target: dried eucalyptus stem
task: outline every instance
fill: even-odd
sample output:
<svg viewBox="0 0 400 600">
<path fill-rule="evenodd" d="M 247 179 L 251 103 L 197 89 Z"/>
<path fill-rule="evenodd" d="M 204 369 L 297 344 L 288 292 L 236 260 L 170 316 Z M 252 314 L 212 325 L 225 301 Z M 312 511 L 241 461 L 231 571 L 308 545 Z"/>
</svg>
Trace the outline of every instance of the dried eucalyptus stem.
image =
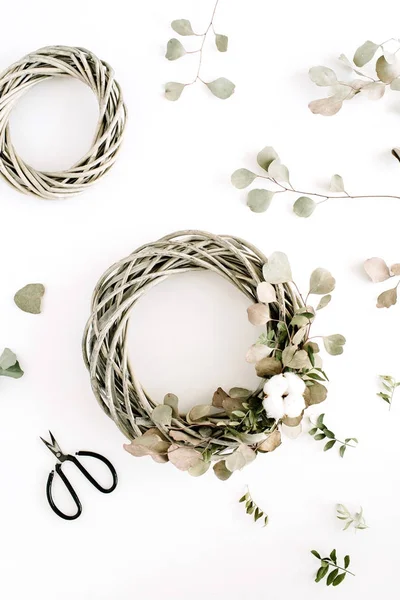
<svg viewBox="0 0 400 600">
<path fill-rule="evenodd" d="M 338 199 L 383 198 L 391 198 L 400 199 L 400 196 L 392 195 L 372 195 L 368 194 L 358 195 L 351 194 L 345 189 L 343 178 L 335 173 L 330 180 L 329 193 L 321 193 L 296 189 L 290 181 L 288 168 L 282 164 L 276 151 L 271 147 L 265 147 L 257 156 L 258 165 L 268 174 L 258 174 L 244 168 L 236 170 L 231 177 L 232 184 L 239 189 L 247 188 L 255 179 L 263 179 L 273 184 L 274 189 L 254 189 L 249 192 L 247 198 L 247 205 L 251 211 L 258 213 L 265 212 L 269 207 L 273 198 L 277 194 L 288 193 L 297 195 L 298 197 L 293 206 L 293 211 L 297 216 L 305 218 L 310 216 L 319 205 L 329 200 Z"/>
<path fill-rule="evenodd" d="M 185 19 L 180 19 L 172 21 L 171 26 L 174 31 L 182 36 L 195 36 L 201 38 L 200 48 L 192 51 L 187 51 L 178 39 L 173 38 L 168 41 L 165 57 L 171 61 L 176 60 L 187 54 L 198 54 L 199 57 L 197 71 L 193 80 L 187 83 L 169 82 L 165 85 L 165 96 L 168 100 L 175 101 L 179 99 L 185 87 L 191 86 L 199 81 L 208 87 L 209 90 L 217 97 L 221 99 L 227 99 L 234 93 L 235 85 L 227 79 L 222 77 L 208 83 L 200 76 L 202 65 L 204 46 L 210 30 L 214 33 L 216 47 L 219 52 L 226 52 L 228 48 L 228 36 L 216 33 L 214 26 L 214 20 L 219 0 L 216 0 L 209 23 L 204 33 L 195 33 L 189 20 Z"/>
</svg>

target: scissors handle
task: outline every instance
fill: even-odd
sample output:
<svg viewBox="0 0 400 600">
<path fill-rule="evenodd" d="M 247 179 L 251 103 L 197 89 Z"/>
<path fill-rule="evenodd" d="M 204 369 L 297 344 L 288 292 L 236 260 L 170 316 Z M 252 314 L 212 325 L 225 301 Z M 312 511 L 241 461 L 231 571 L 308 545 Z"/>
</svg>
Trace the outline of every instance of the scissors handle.
<svg viewBox="0 0 400 600">
<path fill-rule="evenodd" d="M 70 494 L 77 508 L 77 512 L 72 515 L 68 515 L 62 512 L 56 505 L 53 499 L 52 494 L 52 487 L 54 476 L 54 471 L 51 471 L 48 477 L 46 488 L 46 493 L 49 504 L 52 510 L 60 517 L 66 520 L 75 520 L 81 515 L 82 511 L 82 506 L 78 497 L 74 489 L 66 476 L 62 470 L 61 464 L 58 463 L 55 468 L 56 471 L 64 483 Z"/>
<path fill-rule="evenodd" d="M 118 482 L 117 474 L 114 467 L 110 461 L 105 457 L 97 453 L 89 451 L 78 451 L 75 455 L 82 456 L 86 456 L 95 458 L 99 460 L 105 464 L 108 468 L 111 473 L 113 480 L 111 487 L 107 488 L 102 487 L 92 476 L 80 462 L 79 460 L 72 456 L 70 459 L 82 473 L 96 489 L 103 493 L 110 493 L 115 490 Z"/>
<path fill-rule="evenodd" d="M 55 504 L 52 494 L 52 487 L 54 476 L 54 470 L 49 474 L 46 489 L 46 493 L 49 504 L 53 511 L 60 517 L 66 520 L 75 520 L 82 514 L 82 506 L 78 496 L 67 477 L 62 470 L 62 466 L 59 462 L 55 468 L 56 471 L 65 485 L 71 496 L 77 508 L 77 512 L 72 515 L 68 515 L 62 512 Z M 71 461 L 96 489 L 103 493 L 110 493 L 116 488 L 118 481 L 117 473 L 111 462 L 103 456 L 97 453 L 89 451 L 79 451 L 75 455 L 92 457 L 97 459 L 104 463 L 110 470 L 113 480 L 112 484 L 109 488 L 105 488 L 100 485 L 87 470 L 75 456 L 67 455 L 64 460 Z"/>
</svg>

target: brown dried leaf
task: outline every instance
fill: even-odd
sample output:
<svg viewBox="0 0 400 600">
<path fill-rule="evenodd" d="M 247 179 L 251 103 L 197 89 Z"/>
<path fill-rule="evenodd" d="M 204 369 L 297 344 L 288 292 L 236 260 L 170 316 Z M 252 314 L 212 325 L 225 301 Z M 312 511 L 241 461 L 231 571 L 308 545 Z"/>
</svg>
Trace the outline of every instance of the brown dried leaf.
<svg viewBox="0 0 400 600">
<path fill-rule="evenodd" d="M 223 400 L 222 402 L 222 406 L 228 415 L 231 415 L 234 411 L 238 410 L 242 411 L 244 410 L 243 403 L 246 400 L 242 398 L 232 398 L 228 396 L 228 397 Z"/>
<path fill-rule="evenodd" d="M 188 443 L 194 446 L 197 446 L 200 442 L 201 444 L 201 440 L 190 435 L 183 431 L 179 430 L 171 430 L 170 429 L 169 434 L 172 439 L 176 441 L 180 441 Z"/>
<path fill-rule="evenodd" d="M 384 308 L 382 307 L 388 308 L 397 303 L 397 287 L 394 288 L 386 291 L 385 291 L 379 295 L 377 301 L 377 305 L 375 305 L 379 308 Z"/>
<path fill-rule="evenodd" d="M 312 386 L 306 388 L 304 395 L 305 401 L 307 407 L 314 404 L 318 404 L 322 402 L 326 399 L 327 395 L 327 390 L 325 386 L 318 382 L 314 382 Z"/>
<path fill-rule="evenodd" d="M 237 470 L 240 470 L 256 458 L 256 454 L 250 447 L 245 444 L 240 444 L 236 450 L 225 459 L 226 468 L 230 471 L 233 472 Z"/>
<path fill-rule="evenodd" d="M 400 263 L 395 263 L 390 267 L 391 273 L 395 276 L 399 276 L 400 274 Z"/>
<path fill-rule="evenodd" d="M 170 442 L 166 441 L 162 437 L 160 433 L 157 429 L 153 428 L 147 431 L 141 436 L 135 439 L 129 444 L 124 444 L 124 449 L 134 456 L 139 457 L 148 455 L 158 462 L 168 462 L 167 452 L 170 446 Z"/>
<path fill-rule="evenodd" d="M 283 366 L 281 362 L 272 357 L 265 357 L 255 365 L 257 376 L 262 378 L 271 377 L 278 374 L 282 373 Z"/>
<path fill-rule="evenodd" d="M 270 312 L 268 306 L 262 303 L 257 303 L 252 305 L 247 309 L 248 319 L 250 323 L 256 326 L 263 325 L 267 323 L 270 317 Z"/>
<path fill-rule="evenodd" d="M 288 427 L 298 427 L 302 420 L 303 416 L 303 414 L 300 415 L 296 417 L 291 417 L 285 416 L 282 421 L 282 423 Z"/>
<path fill-rule="evenodd" d="M 260 444 L 257 449 L 261 452 L 270 452 L 274 451 L 277 447 L 281 445 L 281 435 L 278 429 L 277 429 L 267 437 L 267 439 Z"/>
<path fill-rule="evenodd" d="M 339 99 L 334 96 L 331 97 L 315 100 L 309 103 L 309 108 L 313 114 L 320 114 L 324 116 L 332 116 L 336 114 L 342 107 L 343 102 Z"/>
<path fill-rule="evenodd" d="M 164 405 L 167 405 L 171 407 L 173 414 L 174 418 L 179 416 L 178 406 L 178 402 L 179 402 L 178 398 L 175 394 L 169 393 L 165 395 L 164 400 Z"/>
<path fill-rule="evenodd" d="M 382 258 L 374 257 L 369 259 L 364 262 L 364 268 L 367 274 L 374 283 L 382 282 L 391 277 L 390 273 L 389 268 L 386 263 Z"/>
<path fill-rule="evenodd" d="M 202 475 L 208 470 L 210 466 L 210 462 L 207 462 L 203 460 L 197 463 L 193 466 L 188 469 L 188 473 L 192 476 L 194 477 L 198 477 Z"/>
<path fill-rule="evenodd" d="M 203 462 L 201 453 L 194 449 L 180 446 L 176 444 L 171 444 L 168 450 L 168 457 L 171 463 L 179 469 L 185 471 L 197 466 L 199 462 Z"/>
<path fill-rule="evenodd" d="M 194 421 L 198 421 L 203 418 L 210 415 L 213 411 L 214 406 L 206 404 L 200 404 L 202 405 L 197 405 L 192 408 L 187 415 L 187 421 L 190 423 Z"/>
</svg>

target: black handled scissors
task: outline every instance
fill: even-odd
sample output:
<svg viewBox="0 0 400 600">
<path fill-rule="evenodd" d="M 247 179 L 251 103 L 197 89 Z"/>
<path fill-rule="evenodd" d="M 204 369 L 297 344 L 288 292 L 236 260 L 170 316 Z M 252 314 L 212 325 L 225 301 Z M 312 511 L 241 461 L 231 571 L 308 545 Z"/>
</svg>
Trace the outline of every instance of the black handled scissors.
<svg viewBox="0 0 400 600">
<path fill-rule="evenodd" d="M 49 504 L 53 511 L 60 517 L 66 520 L 73 520 L 78 518 L 82 512 L 82 506 L 78 496 L 75 491 L 70 482 L 62 470 L 62 464 L 56 463 L 55 470 L 51 471 L 48 477 L 46 489 L 46 493 Z M 75 456 L 68 454 L 64 454 L 51 432 L 49 431 L 51 442 L 45 440 L 40 438 L 51 452 L 55 455 L 58 460 L 62 463 L 66 461 L 72 462 L 96 489 L 103 493 L 110 493 L 115 490 L 118 482 L 117 474 L 113 466 L 109 460 L 103 456 L 97 453 L 89 451 L 79 451 L 74 454 L 81 456 L 86 456 L 96 458 L 105 464 L 109 469 L 113 478 L 113 482 L 110 488 L 104 488 L 98 483 Z M 55 471 L 61 478 L 69 492 L 77 508 L 77 512 L 73 515 L 67 515 L 58 509 L 52 497 L 52 487 Z"/>
</svg>

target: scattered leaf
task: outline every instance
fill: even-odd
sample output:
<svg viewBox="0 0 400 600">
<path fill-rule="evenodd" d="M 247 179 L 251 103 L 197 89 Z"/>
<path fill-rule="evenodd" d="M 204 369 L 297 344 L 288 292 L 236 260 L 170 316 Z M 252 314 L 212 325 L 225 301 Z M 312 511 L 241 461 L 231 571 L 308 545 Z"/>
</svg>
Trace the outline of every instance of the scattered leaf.
<svg viewBox="0 0 400 600">
<path fill-rule="evenodd" d="M 207 86 L 213 94 L 215 96 L 221 99 L 226 99 L 230 97 L 234 92 L 235 88 L 235 84 L 223 77 L 221 77 L 213 81 L 206 83 Z"/>
<path fill-rule="evenodd" d="M 310 198 L 306 196 L 300 196 L 295 202 L 293 206 L 293 210 L 297 216 L 304 218 L 308 218 L 314 211 L 317 205 L 316 205 L 315 201 Z"/>
<path fill-rule="evenodd" d="M 167 50 L 165 56 L 170 61 L 178 59 L 186 54 L 186 50 L 178 39 L 173 38 L 168 41 L 167 46 Z"/>
<path fill-rule="evenodd" d="M 24 373 L 21 368 L 16 356 L 9 348 L 5 348 L 3 352 L 0 357 L 0 376 L 4 376 L 9 377 L 16 379 L 22 377 Z"/>
<path fill-rule="evenodd" d="M 319 114 L 323 116 L 332 116 L 336 114 L 342 107 L 343 101 L 339 99 L 335 96 L 330 97 L 316 100 L 310 102 L 308 106 L 313 114 Z"/>
<path fill-rule="evenodd" d="M 384 308 L 382 307 L 388 308 L 397 303 L 397 287 L 394 288 L 383 292 L 378 296 L 377 303 L 377 307 L 380 308 Z"/>
<path fill-rule="evenodd" d="M 45 290 L 44 286 L 41 284 L 28 284 L 21 289 L 15 294 L 14 299 L 15 304 L 23 311 L 28 313 L 35 314 L 39 314 L 41 311 L 41 305 Z"/>
<path fill-rule="evenodd" d="M 244 168 L 242 168 L 237 170 L 232 174 L 231 179 L 232 184 L 238 189 L 243 189 L 249 186 L 254 180 L 257 176 L 256 174 Z"/>
<path fill-rule="evenodd" d="M 372 82 L 364 85 L 360 90 L 363 95 L 367 96 L 368 99 L 373 100 L 378 100 L 383 97 L 386 89 L 386 85 L 381 82 Z"/>
<path fill-rule="evenodd" d="M 248 193 L 247 200 L 247 205 L 252 212 L 258 213 L 265 212 L 269 207 L 275 193 L 268 190 L 262 189 L 253 189 Z"/>
<path fill-rule="evenodd" d="M 376 72 L 380 80 L 385 83 L 390 83 L 400 75 L 400 61 L 397 61 L 393 64 L 388 63 L 384 56 L 378 58 L 376 65 Z"/>
<path fill-rule="evenodd" d="M 374 283 L 382 282 L 390 278 L 390 273 L 389 268 L 386 263 L 383 259 L 376 257 L 368 259 L 364 262 L 364 269 L 367 274 Z"/>
<path fill-rule="evenodd" d="M 281 163 L 279 159 L 274 159 L 271 163 L 268 168 L 268 173 L 273 179 L 277 181 L 281 181 L 289 183 L 289 172 L 287 167 Z"/>
<path fill-rule="evenodd" d="M 318 305 L 316 310 L 320 310 L 324 308 L 330 303 L 332 296 L 329 294 L 322 297 Z"/>
<path fill-rule="evenodd" d="M 324 336 L 323 339 L 324 345 L 327 352 L 332 355 L 339 355 L 343 353 L 343 346 L 347 340 L 342 335 L 338 334 L 334 334 L 329 336 Z"/>
</svg>

